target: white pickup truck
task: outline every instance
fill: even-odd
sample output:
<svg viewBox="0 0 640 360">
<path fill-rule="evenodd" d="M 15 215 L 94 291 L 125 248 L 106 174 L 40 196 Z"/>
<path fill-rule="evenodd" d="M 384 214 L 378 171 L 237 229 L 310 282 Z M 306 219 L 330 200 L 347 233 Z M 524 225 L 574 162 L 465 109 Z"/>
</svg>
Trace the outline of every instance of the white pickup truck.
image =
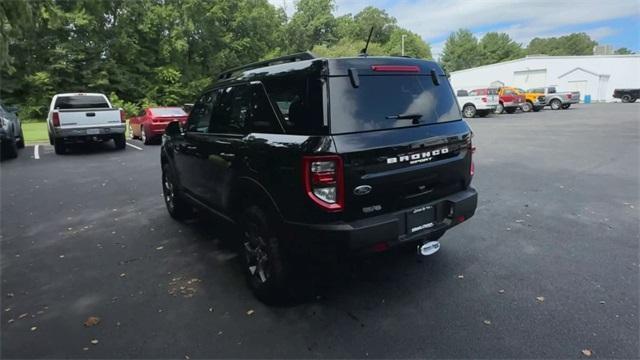
<svg viewBox="0 0 640 360">
<path fill-rule="evenodd" d="M 481 89 L 475 89 L 470 91 L 464 90 L 457 90 L 456 95 L 457 100 L 464 117 L 473 118 L 477 114 L 481 117 L 486 117 L 489 113 L 493 113 L 499 104 L 498 90 L 494 88 L 483 88 Z"/>
<path fill-rule="evenodd" d="M 49 139 L 57 154 L 64 154 L 67 143 L 98 141 L 106 141 L 114 139 L 116 149 L 125 149 L 126 145 L 125 130 L 125 115 L 122 109 L 113 108 L 109 100 L 104 94 L 94 93 L 63 93 L 54 96 L 50 105 L 47 119 Z"/>
</svg>

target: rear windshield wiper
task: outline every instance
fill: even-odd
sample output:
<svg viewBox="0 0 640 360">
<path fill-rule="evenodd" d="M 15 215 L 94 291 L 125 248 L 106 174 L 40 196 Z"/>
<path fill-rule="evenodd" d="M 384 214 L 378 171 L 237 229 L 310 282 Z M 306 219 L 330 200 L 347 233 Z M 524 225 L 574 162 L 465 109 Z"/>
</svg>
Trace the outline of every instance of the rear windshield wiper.
<svg viewBox="0 0 640 360">
<path fill-rule="evenodd" d="M 419 123 L 419 120 L 422 116 L 422 114 L 398 114 L 396 115 L 389 115 L 385 117 L 386 119 L 401 120 L 411 120 L 415 124 Z"/>
</svg>

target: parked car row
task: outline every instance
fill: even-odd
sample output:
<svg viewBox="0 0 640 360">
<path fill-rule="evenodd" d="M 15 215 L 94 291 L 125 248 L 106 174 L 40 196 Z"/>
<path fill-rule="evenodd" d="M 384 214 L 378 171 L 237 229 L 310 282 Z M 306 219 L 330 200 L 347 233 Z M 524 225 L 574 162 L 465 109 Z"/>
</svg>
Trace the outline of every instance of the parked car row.
<svg viewBox="0 0 640 360">
<path fill-rule="evenodd" d="M 492 112 L 498 114 L 506 113 L 513 114 L 519 109 L 524 112 L 539 111 L 548 105 L 552 110 L 568 109 L 571 105 L 580 102 L 580 92 L 558 92 L 554 86 L 535 88 L 525 90 L 518 88 L 506 86 L 500 87 L 491 87 L 474 89 L 469 91 L 460 89 L 456 93 L 456 95 L 460 109 L 465 117 L 486 116 Z"/>
</svg>

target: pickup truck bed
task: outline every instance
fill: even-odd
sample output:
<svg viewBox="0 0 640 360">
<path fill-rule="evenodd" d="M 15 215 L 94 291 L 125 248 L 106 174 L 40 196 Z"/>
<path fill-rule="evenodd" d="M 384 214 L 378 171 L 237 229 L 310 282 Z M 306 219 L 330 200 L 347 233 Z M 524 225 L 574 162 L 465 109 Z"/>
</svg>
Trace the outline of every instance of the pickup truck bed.
<svg viewBox="0 0 640 360">
<path fill-rule="evenodd" d="M 68 143 L 114 140 L 117 148 L 121 149 L 125 148 L 125 130 L 124 115 L 121 109 L 113 108 L 105 95 L 99 94 L 60 94 L 53 97 L 51 104 L 48 119 L 47 118 L 50 143 L 55 146 L 56 153 L 60 154 L 65 152 L 65 148 Z"/>
</svg>

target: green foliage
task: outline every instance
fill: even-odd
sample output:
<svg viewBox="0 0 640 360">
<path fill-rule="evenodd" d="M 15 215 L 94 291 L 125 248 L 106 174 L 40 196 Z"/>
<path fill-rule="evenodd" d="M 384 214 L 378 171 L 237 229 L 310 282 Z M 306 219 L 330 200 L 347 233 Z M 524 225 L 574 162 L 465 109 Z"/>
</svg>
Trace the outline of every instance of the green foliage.
<svg viewBox="0 0 640 360">
<path fill-rule="evenodd" d="M 624 55 L 635 54 L 634 52 L 629 49 L 625 47 L 620 48 L 616 49 L 614 53 L 618 55 Z"/>
<path fill-rule="evenodd" d="M 482 53 L 482 65 L 496 63 L 520 58 L 524 56 L 524 52 L 520 44 L 515 42 L 505 33 L 489 32 L 483 36 L 479 43 L 480 50 Z"/>
<path fill-rule="evenodd" d="M 410 31 L 395 26 L 390 32 L 389 41 L 383 46 L 385 54 L 389 55 L 398 56 L 402 56 L 402 36 L 405 35 L 404 44 L 404 55 L 424 59 L 432 59 L 431 48 L 420 36 Z"/>
<path fill-rule="evenodd" d="M 545 38 L 536 38 L 532 39 L 527 48 L 527 53 L 531 55 L 543 54 L 546 55 L 592 55 L 594 46 L 596 46 L 598 42 L 592 40 L 586 33 L 573 33 L 565 36 Z"/>
<path fill-rule="evenodd" d="M 441 58 L 441 62 L 446 71 L 450 72 L 473 67 L 483 64 L 483 60 L 482 51 L 475 36 L 468 29 L 460 29 L 456 32 L 451 34 L 446 41 L 443 49 L 443 53 Z"/>
</svg>

